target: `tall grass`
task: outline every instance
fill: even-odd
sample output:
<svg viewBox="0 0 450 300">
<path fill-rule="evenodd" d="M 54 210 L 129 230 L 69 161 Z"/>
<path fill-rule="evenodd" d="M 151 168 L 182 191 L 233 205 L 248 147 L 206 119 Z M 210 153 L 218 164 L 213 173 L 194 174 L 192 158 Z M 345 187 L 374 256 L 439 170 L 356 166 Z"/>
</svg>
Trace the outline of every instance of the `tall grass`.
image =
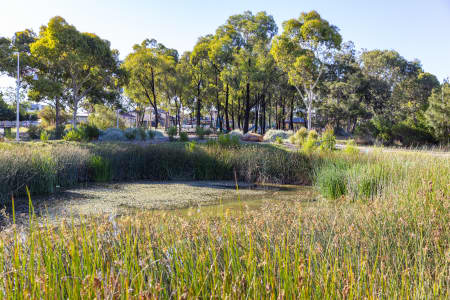
<svg viewBox="0 0 450 300">
<path fill-rule="evenodd" d="M 342 199 L 338 202 L 322 199 L 312 203 L 268 202 L 259 210 L 226 211 L 218 215 L 185 215 L 167 212 L 141 212 L 122 217 L 99 216 L 50 224 L 31 218 L 29 226 L 23 227 L 13 225 L 0 233 L 0 298 L 90 299 L 94 298 L 123 299 L 176 299 L 209 298 L 248 299 L 448 299 L 450 295 L 450 228 L 449 199 L 450 165 L 448 159 L 424 154 L 390 154 L 348 155 L 340 153 L 326 153 L 310 156 L 312 166 L 316 171 L 316 182 L 324 195 Z M 238 174 L 250 179 L 268 177 L 275 180 L 276 172 L 293 172 L 299 168 L 294 163 L 290 170 L 282 170 L 290 157 L 269 148 L 251 148 L 239 151 L 239 164 L 251 174 Z M 216 158 L 226 166 L 233 167 L 236 152 L 220 150 L 216 147 L 199 149 L 197 144 L 193 153 Z M 102 148 L 104 158 L 108 150 L 135 157 L 141 153 L 138 147 L 128 155 L 129 149 L 116 144 L 112 149 Z M 114 176 L 118 176 L 121 155 L 110 161 Z M 185 163 L 183 150 L 176 161 L 166 163 L 176 165 Z M 160 160 L 166 152 L 148 148 L 153 154 Z M 343 179 L 337 185 L 334 177 L 326 174 L 333 174 Z M 345 182 L 345 189 L 338 193 L 341 182 Z"/>
<path fill-rule="evenodd" d="M 25 195 L 25 186 L 29 187 L 32 195 L 47 194 L 53 193 L 57 188 L 67 188 L 90 182 L 145 180 L 232 180 L 236 171 L 240 180 L 251 182 L 292 183 L 303 183 L 311 181 L 309 160 L 302 154 L 289 152 L 269 146 L 243 146 L 238 149 L 234 138 L 230 137 L 223 142 L 209 146 L 199 144 L 191 150 L 187 149 L 184 143 L 161 144 L 144 146 L 124 143 L 109 143 L 85 144 L 65 142 L 6 145 L 0 150 L 0 201 L 9 202 L 12 195 L 18 196 Z"/>
</svg>

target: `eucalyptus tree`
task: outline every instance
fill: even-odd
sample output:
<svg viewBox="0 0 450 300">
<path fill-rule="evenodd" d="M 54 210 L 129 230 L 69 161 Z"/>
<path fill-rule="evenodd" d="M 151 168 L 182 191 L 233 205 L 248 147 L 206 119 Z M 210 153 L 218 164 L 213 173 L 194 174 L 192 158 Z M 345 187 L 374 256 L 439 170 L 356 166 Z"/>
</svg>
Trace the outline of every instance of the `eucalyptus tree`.
<svg viewBox="0 0 450 300">
<path fill-rule="evenodd" d="M 302 13 L 298 19 L 291 19 L 283 23 L 283 33 L 275 38 L 271 52 L 277 62 L 288 74 L 290 83 L 294 86 L 301 97 L 307 109 L 308 123 L 308 129 L 311 129 L 312 112 L 314 103 L 319 100 L 317 91 L 327 64 L 331 63 L 334 51 L 340 48 L 342 38 L 336 26 L 330 24 L 315 11 L 306 13 Z"/>
<path fill-rule="evenodd" d="M 273 37 L 277 32 L 278 28 L 272 16 L 265 13 L 267 12 L 260 12 L 254 15 L 249 11 L 247 11 L 242 14 L 234 15 L 228 18 L 228 19 L 223 27 L 222 31 L 228 34 L 232 39 L 231 43 L 236 50 L 234 52 L 234 62 L 239 68 L 242 75 L 242 79 L 245 83 L 244 123 L 243 128 L 244 133 L 248 132 L 249 126 L 250 112 L 251 108 L 255 105 L 255 101 L 251 102 L 251 86 L 256 70 L 255 66 L 257 57 L 256 48 L 257 45 L 269 45 Z"/>
<path fill-rule="evenodd" d="M 82 101 L 89 97 L 96 98 L 97 95 L 116 94 L 116 90 L 112 88 L 115 84 L 119 73 L 119 65 L 118 52 L 111 49 L 110 43 L 106 40 L 102 39 L 93 33 L 83 33 L 78 31 L 74 26 L 69 24 L 62 17 L 53 17 L 46 26 L 42 26 L 38 38 L 30 47 L 33 56 L 39 58 L 41 64 L 45 65 L 45 59 L 48 63 L 47 67 L 50 73 L 55 72 L 58 74 L 48 76 L 48 79 L 55 78 L 60 78 L 61 82 L 54 82 L 53 85 L 58 87 L 58 95 L 60 90 L 72 109 L 73 123 L 74 128 L 76 128 L 77 111 Z"/>
<path fill-rule="evenodd" d="M 450 84 L 447 78 L 439 88 L 435 88 L 432 93 L 428 100 L 429 102 L 429 106 L 425 114 L 427 120 L 429 124 L 433 130 L 433 135 L 441 142 L 446 144 L 450 143 Z"/>
<path fill-rule="evenodd" d="M 155 126 L 158 127 L 159 121 L 159 111 L 158 113 L 159 102 L 163 96 L 162 83 L 165 73 L 169 72 L 178 59 L 178 54 L 176 50 L 167 48 L 153 39 L 146 39 L 139 45 L 134 45 L 133 50 L 125 59 L 123 66 L 128 75 L 128 82 L 125 88 L 125 94 L 140 106 L 142 110 L 140 118 L 142 123 L 146 105 L 150 105 L 154 112 L 155 118 Z"/>
</svg>

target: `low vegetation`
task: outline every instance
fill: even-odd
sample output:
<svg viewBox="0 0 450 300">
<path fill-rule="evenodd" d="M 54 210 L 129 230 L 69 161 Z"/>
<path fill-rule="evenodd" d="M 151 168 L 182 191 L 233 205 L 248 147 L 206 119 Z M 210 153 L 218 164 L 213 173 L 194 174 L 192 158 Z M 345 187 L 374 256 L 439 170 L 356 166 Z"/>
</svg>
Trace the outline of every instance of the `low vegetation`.
<svg viewBox="0 0 450 300">
<path fill-rule="evenodd" d="M 246 298 L 253 299 L 270 298 L 335 299 L 394 298 L 449 299 L 449 259 L 450 232 L 447 225 L 450 221 L 449 182 L 450 166 L 448 158 L 436 157 L 426 154 L 398 154 L 386 156 L 381 153 L 350 155 L 340 152 L 320 152 L 315 159 L 316 184 L 325 198 L 312 203 L 296 201 L 266 201 L 260 209 L 247 210 L 243 202 L 241 211 L 226 211 L 216 215 L 191 215 L 172 212 L 138 212 L 120 217 L 110 216 L 91 216 L 76 223 L 70 222 L 39 224 L 32 218 L 29 227 L 11 227 L 0 233 L 0 297 L 51 298 L 112 298 L 116 297 L 157 298 Z M 240 148 L 240 152 L 261 151 L 254 148 Z"/>
</svg>

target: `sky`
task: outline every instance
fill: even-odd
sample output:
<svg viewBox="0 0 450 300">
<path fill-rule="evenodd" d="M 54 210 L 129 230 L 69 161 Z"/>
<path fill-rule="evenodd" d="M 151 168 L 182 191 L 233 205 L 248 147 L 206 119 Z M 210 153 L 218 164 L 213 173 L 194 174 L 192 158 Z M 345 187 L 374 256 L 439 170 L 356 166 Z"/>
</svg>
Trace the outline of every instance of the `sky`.
<svg viewBox="0 0 450 300">
<path fill-rule="evenodd" d="M 224 1 L 176 0 L 167 1 L 141 0 L 0 0 L 0 36 L 12 37 L 15 32 L 29 28 L 39 33 L 39 27 L 47 22 L 52 16 L 62 16 L 69 23 L 76 26 L 79 31 L 92 32 L 111 42 L 112 47 L 119 50 L 122 58 L 132 51 L 132 46 L 148 38 L 154 38 L 168 47 L 177 49 L 181 53 L 192 48 L 200 36 L 215 32 L 216 28 L 224 23 L 229 16 L 249 10 L 254 13 L 265 11 L 273 16 L 279 27 L 279 34 L 282 30 L 282 22 L 291 18 L 297 18 L 301 12 L 316 10 L 328 21 L 339 28 L 344 41 L 353 41 L 358 49 L 392 49 L 397 51 L 408 60 L 419 59 L 425 71 L 435 74 L 440 81 L 450 76 L 450 0 L 370 0 L 271 0 L 228 0 Z M 14 84 L 14 80 L 10 78 L 0 77 L 0 89 Z"/>
</svg>

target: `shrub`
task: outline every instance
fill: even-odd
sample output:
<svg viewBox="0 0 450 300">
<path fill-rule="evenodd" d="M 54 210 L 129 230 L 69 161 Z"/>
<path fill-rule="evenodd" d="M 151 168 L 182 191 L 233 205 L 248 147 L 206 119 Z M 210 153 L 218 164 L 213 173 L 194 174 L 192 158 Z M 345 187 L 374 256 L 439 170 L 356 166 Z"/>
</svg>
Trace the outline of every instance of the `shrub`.
<svg viewBox="0 0 450 300">
<path fill-rule="evenodd" d="M 194 141 L 192 141 L 186 144 L 186 150 L 190 152 L 194 152 L 196 148 L 197 143 Z"/>
<path fill-rule="evenodd" d="M 40 136 L 40 140 L 45 142 L 49 140 L 49 138 L 48 134 L 44 129 L 42 132 L 41 130 Z"/>
<path fill-rule="evenodd" d="M 240 139 L 243 135 L 243 134 L 241 130 L 237 129 L 230 131 L 228 134 L 232 136 L 238 136 Z"/>
<path fill-rule="evenodd" d="M 177 133 L 177 128 L 175 126 L 171 126 L 173 127 L 168 128 L 167 135 L 168 133 L 169 139 L 170 141 L 174 141 L 175 139 L 175 137 Z"/>
<path fill-rule="evenodd" d="M 239 137 L 235 135 L 222 134 L 218 136 L 217 143 L 220 147 L 229 148 L 236 148 L 240 146 L 240 141 Z"/>
<path fill-rule="evenodd" d="M 142 141 L 145 141 L 147 137 L 147 135 L 145 129 L 141 127 L 140 127 L 138 128 L 137 129 L 138 135 Z"/>
<path fill-rule="evenodd" d="M 179 133 L 180 139 L 181 142 L 185 142 L 189 141 L 188 134 L 185 132 L 181 132 Z"/>
<path fill-rule="evenodd" d="M 149 138 L 149 139 L 153 139 L 154 138 L 156 134 L 155 131 L 151 130 L 149 130 L 148 129 L 147 134 Z"/>
<path fill-rule="evenodd" d="M 287 131 L 270 129 L 270 130 L 267 131 L 264 136 L 264 141 L 273 142 L 275 142 L 277 137 L 279 137 L 284 140 L 285 139 L 287 139 L 294 134 L 293 133 L 292 131 Z"/>
<path fill-rule="evenodd" d="M 336 137 L 335 137 L 333 128 L 331 126 L 327 126 L 321 137 L 321 144 L 320 146 L 321 150 L 330 151 L 334 150 L 335 149 L 336 141 Z"/>
<path fill-rule="evenodd" d="M 100 137 L 99 135 L 99 140 L 102 141 L 125 141 L 128 139 L 127 138 L 122 130 L 115 128 L 110 128 L 101 133 Z"/>
<path fill-rule="evenodd" d="M 301 146 L 306 139 L 308 135 L 308 132 L 306 128 L 304 127 L 302 127 L 298 130 L 291 136 L 289 138 L 290 143 L 295 144 L 299 146 Z"/>
<path fill-rule="evenodd" d="M 278 144 L 283 144 L 283 139 L 279 136 L 277 136 L 275 142 Z"/>
<path fill-rule="evenodd" d="M 137 136 L 137 130 L 134 128 L 128 128 L 126 129 L 125 129 L 124 133 L 125 137 L 129 140 L 135 140 Z"/>
<path fill-rule="evenodd" d="M 349 140 L 346 145 L 344 149 L 342 150 L 346 153 L 353 156 L 359 154 L 360 151 L 359 150 L 357 147 L 356 142 L 353 140 Z"/>
<path fill-rule="evenodd" d="M 425 128 L 421 128 L 412 126 L 405 123 L 401 123 L 393 126 L 392 131 L 392 136 L 394 140 L 399 140 L 403 146 L 413 146 L 436 143 L 432 134 Z"/>
<path fill-rule="evenodd" d="M 84 140 L 84 139 L 80 131 L 78 130 L 71 130 L 64 136 L 64 140 L 67 141 L 73 141 L 80 142 Z"/>
<path fill-rule="evenodd" d="M 311 130 L 310 132 L 309 130 L 308 136 L 306 140 L 303 144 L 302 146 L 302 150 L 304 153 L 309 155 L 315 151 L 318 147 L 318 138 L 317 140 L 318 135 L 316 131 L 315 130 Z"/>
<path fill-rule="evenodd" d="M 28 135 L 30 139 L 40 139 L 41 133 L 43 129 L 41 128 L 43 127 L 31 125 L 28 129 Z"/>
<path fill-rule="evenodd" d="M 198 126 L 196 128 L 196 134 L 199 139 L 204 139 L 204 137 L 206 134 L 204 129 L 202 128 L 204 127 Z"/>
<path fill-rule="evenodd" d="M 95 126 L 90 124 L 87 124 L 83 123 L 82 125 L 81 123 L 77 129 L 77 130 L 80 134 L 81 135 L 83 140 L 89 141 L 96 140 L 99 138 L 100 133 L 99 129 Z"/>
</svg>

